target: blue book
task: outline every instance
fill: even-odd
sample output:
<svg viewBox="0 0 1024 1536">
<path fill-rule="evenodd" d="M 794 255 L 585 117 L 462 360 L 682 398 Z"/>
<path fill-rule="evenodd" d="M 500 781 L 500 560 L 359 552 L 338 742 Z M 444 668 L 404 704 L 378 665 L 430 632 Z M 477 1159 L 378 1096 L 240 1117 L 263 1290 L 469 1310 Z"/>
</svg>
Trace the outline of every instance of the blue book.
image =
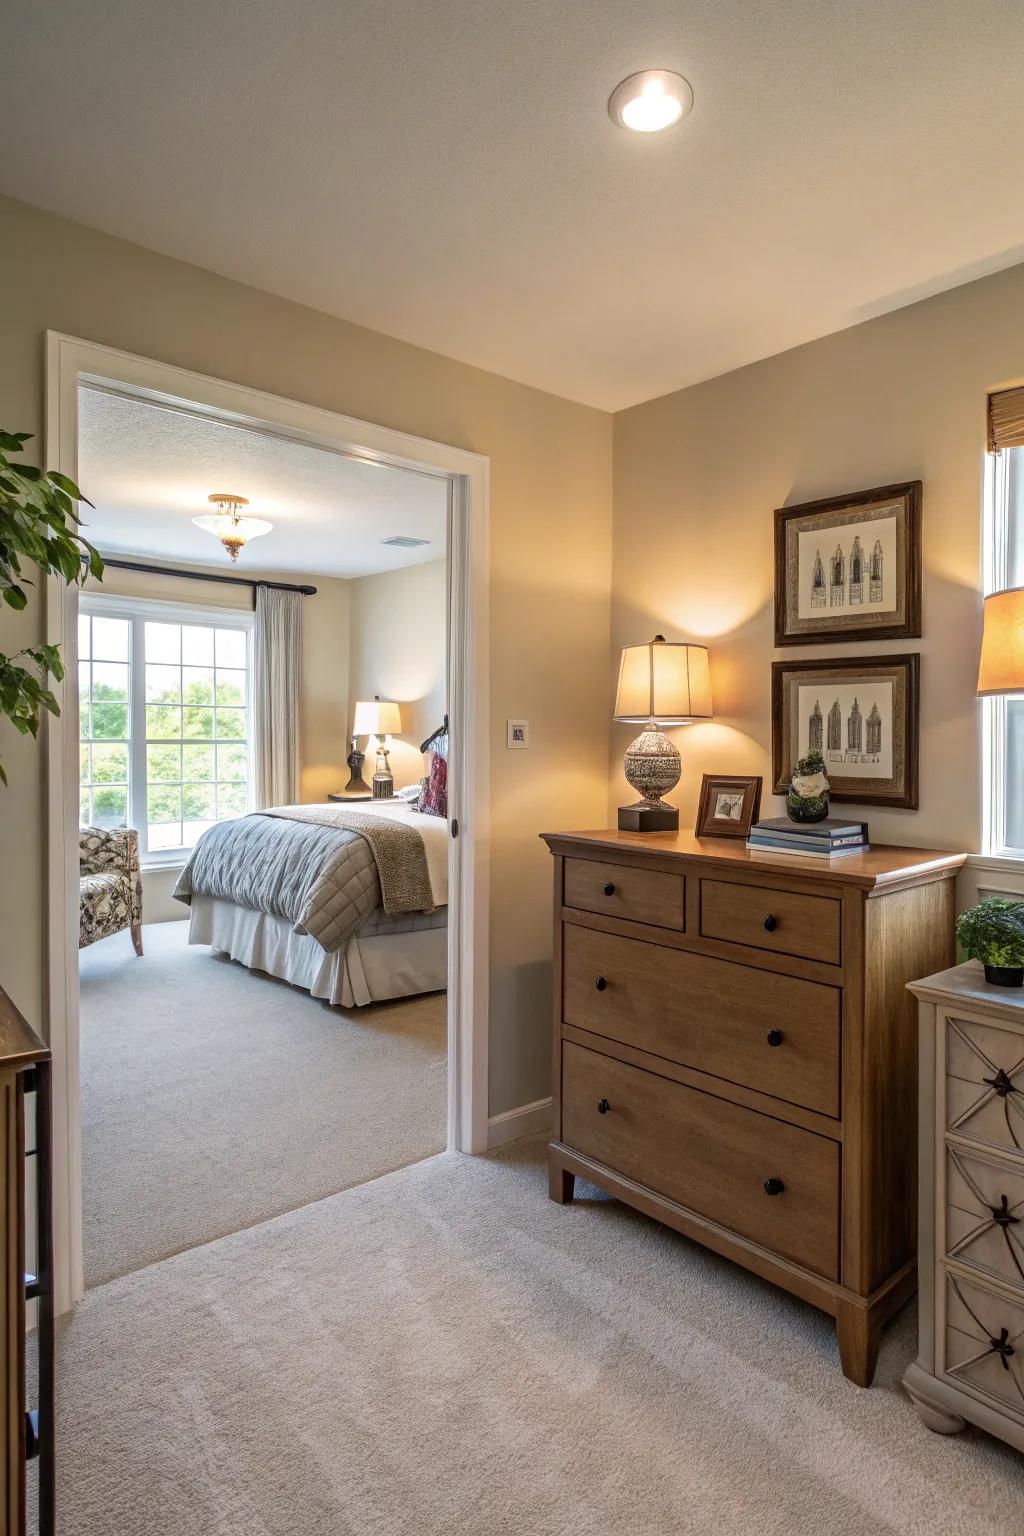
<svg viewBox="0 0 1024 1536">
<path fill-rule="evenodd" d="M 830 843 L 839 838 L 858 837 L 864 841 L 868 840 L 868 823 L 847 821 L 836 818 L 829 818 L 817 823 L 797 823 L 786 817 L 764 819 L 755 824 L 750 835 L 767 835 L 773 837 L 808 839 L 815 843 Z"/>
</svg>

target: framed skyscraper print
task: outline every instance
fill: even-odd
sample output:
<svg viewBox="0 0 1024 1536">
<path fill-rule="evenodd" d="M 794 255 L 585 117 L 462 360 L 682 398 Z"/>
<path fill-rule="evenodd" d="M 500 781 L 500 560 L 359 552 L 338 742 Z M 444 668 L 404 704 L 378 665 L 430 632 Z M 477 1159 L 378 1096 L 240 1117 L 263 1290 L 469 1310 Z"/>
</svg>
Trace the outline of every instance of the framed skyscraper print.
<svg viewBox="0 0 1024 1536">
<path fill-rule="evenodd" d="M 917 653 L 810 661 L 780 661 L 772 664 L 773 790 L 780 795 L 788 790 L 796 761 L 813 751 L 822 752 L 832 800 L 918 809 L 919 659 Z"/>
<path fill-rule="evenodd" d="M 921 633 L 921 481 L 913 481 L 775 510 L 775 646 L 842 641 L 919 637 Z"/>
</svg>

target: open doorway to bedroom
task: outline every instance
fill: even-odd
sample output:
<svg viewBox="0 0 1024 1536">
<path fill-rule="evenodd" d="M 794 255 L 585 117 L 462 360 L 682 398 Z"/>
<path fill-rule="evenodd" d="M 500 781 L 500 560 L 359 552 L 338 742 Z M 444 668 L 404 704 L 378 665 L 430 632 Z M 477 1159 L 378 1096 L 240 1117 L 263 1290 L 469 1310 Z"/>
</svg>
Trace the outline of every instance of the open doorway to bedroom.
<svg viewBox="0 0 1024 1536">
<path fill-rule="evenodd" d="M 77 613 L 79 808 L 77 873 L 83 1281 L 87 1288 L 444 1150 L 449 1141 L 448 1008 L 450 818 L 446 784 L 454 732 L 449 696 L 451 478 L 299 439 L 269 424 L 243 423 L 181 399 L 157 401 L 127 386 L 81 379 L 77 387 L 77 480 L 92 503 L 86 533 L 107 561 L 103 582 L 83 587 Z"/>
</svg>

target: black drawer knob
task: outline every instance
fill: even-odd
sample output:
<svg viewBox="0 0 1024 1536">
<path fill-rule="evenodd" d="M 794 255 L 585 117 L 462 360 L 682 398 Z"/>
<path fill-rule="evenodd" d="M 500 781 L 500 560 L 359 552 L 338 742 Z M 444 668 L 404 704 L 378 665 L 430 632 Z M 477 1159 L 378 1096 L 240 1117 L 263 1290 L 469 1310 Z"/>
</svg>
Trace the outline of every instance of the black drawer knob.
<svg viewBox="0 0 1024 1536">
<path fill-rule="evenodd" d="M 603 1098 L 598 1101 L 597 1107 L 598 1113 L 603 1115 L 608 1113 L 611 1107 L 607 1098 Z"/>
<path fill-rule="evenodd" d="M 770 932 L 774 932 L 778 925 L 776 917 L 772 914 L 767 914 L 763 920 L 763 926 L 766 931 Z"/>
<path fill-rule="evenodd" d="M 609 881 L 604 884 L 603 891 L 606 896 L 610 896 L 614 894 L 616 888 L 614 882 Z"/>
<path fill-rule="evenodd" d="M 784 1042 L 784 1031 L 773 1027 L 767 1034 L 767 1041 L 770 1047 L 778 1047 Z"/>
<path fill-rule="evenodd" d="M 598 976 L 595 982 L 595 986 L 598 991 L 604 991 L 607 987 L 607 979 L 603 976 Z"/>
<path fill-rule="evenodd" d="M 764 1181 L 764 1190 L 767 1195 L 772 1196 L 780 1195 L 784 1190 L 785 1186 L 782 1180 L 776 1177 L 771 1177 Z"/>
</svg>

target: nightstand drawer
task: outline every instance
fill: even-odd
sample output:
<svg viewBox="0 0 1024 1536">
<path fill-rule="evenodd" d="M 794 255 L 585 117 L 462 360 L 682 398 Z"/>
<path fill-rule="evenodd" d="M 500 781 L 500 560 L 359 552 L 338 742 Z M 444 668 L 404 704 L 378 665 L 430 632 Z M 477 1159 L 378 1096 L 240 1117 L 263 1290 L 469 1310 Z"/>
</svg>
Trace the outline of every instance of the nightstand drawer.
<svg viewBox="0 0 1024 1536">
<path fill-rule="evenodd" d="M 947 1379 L 987 1396 L 1011 1410 L 1024 1423 L 1024 1302 L 1011 1302 L 1000 1293 L 951 1274 L 946 1275 L 946 1324 L 944 1344 L 944 1370 Z"/>
<path fill-rule="evenodd" d="M 566 1042 L 562 1054 L 562 1140 L 569 1146 L 683 1206 L 828 1278 L 837 1278 L 840 1147 L 830 1140 Z"/>
<path fill-rule="evenodd" d="M 840 991 L 836 988 L 648 942 L 612 935 L 567 923 L 563 927 L 563 1022 L 832 1116 L 839 1114 Z"/>
<path fill-rule="evenodd" d="M 1016 1154 L 1024 1151 L 1024 1036 L 1020 1031 L 961 1017 L 951 1012 L 945 1016 L 947 1129 L 957 1135 Z"/>
<path fill-rule="evenodd" d="M 837 900 L 733 882 L 703 879 L 701 883 L 701 935 L 793 956 L 834 964 L 841 962 L 841 903 Z"/>
<path fill-rule="evenodd" d="M 685 930 L 684 878 L 679 875 L 590 860 L 567 859 L 565 863 L 564 900 L 567 906 L 681 931 Z"/>
<path fill-rule="evenodd" d="M 1005 1283 L 1024 1291 L 1024 1167 L 973 1153 L 965 1148 L 949 1145 L 946 1152 L 946 1255 L 961 1264 L 998 1278 Z"/>
</svg>

